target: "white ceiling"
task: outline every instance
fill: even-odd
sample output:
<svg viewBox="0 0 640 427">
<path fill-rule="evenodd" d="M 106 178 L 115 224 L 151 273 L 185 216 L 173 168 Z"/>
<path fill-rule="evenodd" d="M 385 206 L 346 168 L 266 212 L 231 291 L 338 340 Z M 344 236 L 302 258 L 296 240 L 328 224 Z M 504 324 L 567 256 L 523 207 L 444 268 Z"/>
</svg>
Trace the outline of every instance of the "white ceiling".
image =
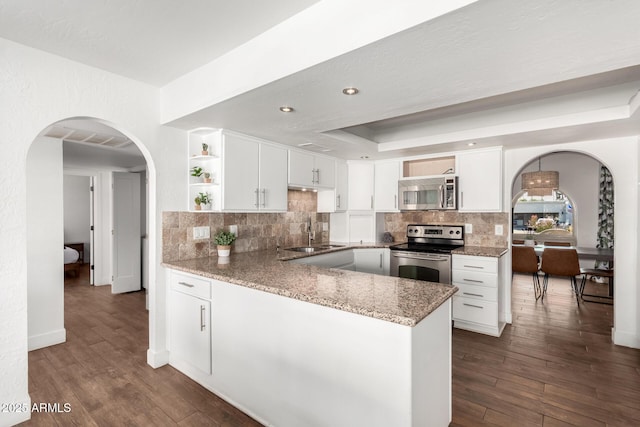
<svg viewBox="0 0 640 427">
<path fill-rule="evenodd" d="M 176 119 L 167 125 L 188 129 L 202 126 L 227 128 L 294 146 L 312 141 L 316 150 L 329 149 L 328 154 L 346 158 L 383 158 L 466 149 L 469 142 L 477 142 L 477 147 L 496 145 L 511 147 L 640 134 L 639 100 L 634 97 L 640 88 L 640 29 L 640 3 L 636 0 L 540 0 L 525 2 L 506 0 L 479 0 L 469 5 L 386 38 Z M 216 58 L 316 2 L 295 0 L 271 2 L 193 0 L 187 4 L 166 0 L 116 0 L 108 2 L 25 0 L 1 0 L 0 5 L 0 36 L 157 86 L 162 85 Z M 352 97 L 343 96 L 342 87 L 356 85 L 362 92 Z M 297 110 L 287 116 L 277 109 L 285 102 Z"/>
<path fill-rule="evenodd" d="M 106 1 L 86 0 L 1 0 L 0 5 L 0 37 L 4 38 L 159 87 L 233 49 L 318 1 L 314 0 L 289 0 L 267 1 L 241 0 L 110 0 Z"/>
</svg>

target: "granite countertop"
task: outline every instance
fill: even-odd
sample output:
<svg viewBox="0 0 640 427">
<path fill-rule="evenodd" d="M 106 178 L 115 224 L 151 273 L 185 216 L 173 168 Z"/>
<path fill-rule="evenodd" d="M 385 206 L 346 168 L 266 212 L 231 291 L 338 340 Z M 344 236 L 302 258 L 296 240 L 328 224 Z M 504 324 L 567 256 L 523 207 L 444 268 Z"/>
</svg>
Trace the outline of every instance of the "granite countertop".
<svg viewBox="0 0 640 427">
<path fill-rule="evenodd" d="M 481 246 L 464 246 L 464 247 L 453 250 L 451 254 L 465 255 L 476 256 L 493 257 L 498 258 L 502 256 L 507 253 L 508 249 L 506 248 L 487 247 Z"/>
<path fill-rule="evenodd" d="M 259 290 L 324 306 L 396 323 L 407 326 L 414 326 L 451 297 L 459 289 L 451 285 L 413 280 L 337 269 L 328 269 L 310 265 L 289 263 L 285 260 L 308 256 L 311 254 L 280 250 L 265 250 L 242 253 L 234 253 L 227 259 L 228 263 L 220 263 L 219 257 L 210 257 L 179 261 L 162 262 L 165 267 Z M 387 247 L 387 244 L 363 243 L 317 252 L 321 254 L 356 248 L 366 248 Z"/>
</svg>

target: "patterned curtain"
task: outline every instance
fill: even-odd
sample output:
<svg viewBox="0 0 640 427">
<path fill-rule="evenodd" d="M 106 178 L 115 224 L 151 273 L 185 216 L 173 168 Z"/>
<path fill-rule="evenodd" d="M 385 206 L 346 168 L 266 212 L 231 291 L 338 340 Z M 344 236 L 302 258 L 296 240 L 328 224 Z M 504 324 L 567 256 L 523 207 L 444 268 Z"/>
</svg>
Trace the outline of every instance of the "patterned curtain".
<svg viewBox="0 0 640 427">
<path fill-rule="evenodd" d="M 598 221 L 597 248 L 614 248 L 614 196 L 613 179 L 611 174 L 607 167 L 601 165 L 600 169 L 599 190 L 599 210 Z M 596 261 L 596 268 L 608 268 L 608 262 L 604 261 Z"/>
</svg>

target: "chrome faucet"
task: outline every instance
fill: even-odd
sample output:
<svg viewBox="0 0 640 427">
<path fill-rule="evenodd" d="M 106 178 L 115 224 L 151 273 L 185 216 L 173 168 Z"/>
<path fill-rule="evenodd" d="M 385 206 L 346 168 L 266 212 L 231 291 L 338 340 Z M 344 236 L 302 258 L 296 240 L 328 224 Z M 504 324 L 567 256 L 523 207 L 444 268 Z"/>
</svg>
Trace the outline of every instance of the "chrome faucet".
<svg viewBox="0 0 640 427">
<path fill-rule="evenodd" d="M 309 216 L 307 222 L 308 243 L 308 246 L 311 246 L 311 241 L 314 240 L 314 232 L 312 231 L 312 227 L 311 216 Z"/>
</svg>

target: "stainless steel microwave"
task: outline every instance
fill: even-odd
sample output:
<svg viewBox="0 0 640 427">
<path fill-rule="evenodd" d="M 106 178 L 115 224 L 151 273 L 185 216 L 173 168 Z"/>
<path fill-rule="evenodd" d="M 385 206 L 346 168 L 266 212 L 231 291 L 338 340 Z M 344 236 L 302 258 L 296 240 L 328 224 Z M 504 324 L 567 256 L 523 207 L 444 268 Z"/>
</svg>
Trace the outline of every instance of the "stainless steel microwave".
<svg viewBox="0 0 640 427">
<path fill-rule="evenodd" d="M 399 210 L 453 210 L 457 209 L 457 176 L 449 176 L 445 177 L 423 178 L 399 180 L 398 182 Z"/>
</svg>

